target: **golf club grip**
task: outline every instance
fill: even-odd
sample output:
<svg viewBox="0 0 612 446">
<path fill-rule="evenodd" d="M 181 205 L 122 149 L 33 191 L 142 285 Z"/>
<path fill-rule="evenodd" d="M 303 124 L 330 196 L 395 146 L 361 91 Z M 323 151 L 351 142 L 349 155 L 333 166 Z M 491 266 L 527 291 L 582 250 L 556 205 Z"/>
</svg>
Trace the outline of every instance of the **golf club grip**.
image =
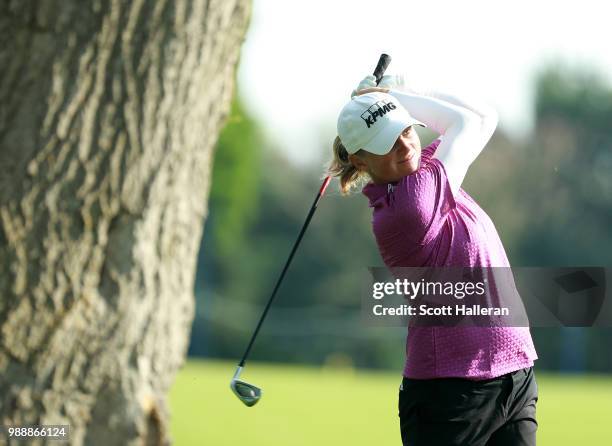
<svg viewBox="0 0 612 446">
<path fill-rule="evenodd" d="M 383 52 L 380 56 L 377 64 L 373 74 L 376 79 L 376 84 L 378 85 L 391 61 L 391 57 Z"/>
</svg>

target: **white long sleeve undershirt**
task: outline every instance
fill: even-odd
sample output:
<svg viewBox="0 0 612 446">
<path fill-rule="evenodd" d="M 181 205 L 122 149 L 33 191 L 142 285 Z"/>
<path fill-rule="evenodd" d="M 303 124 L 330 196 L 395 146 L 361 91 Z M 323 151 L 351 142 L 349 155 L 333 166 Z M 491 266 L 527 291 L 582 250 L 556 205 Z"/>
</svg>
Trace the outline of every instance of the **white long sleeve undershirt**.
<svg viewBox="0 0 612 446">
<path fill-rule="evenodd" d="M 458 192 L 469 167 L 477 157 L 490 139 L 497 125 L 498 119 L 496 111 L 487 105 L 474 100 L 468 101 L 446 93 L 430 91 L 423 95 L 403 92 L 392 88 L 389 93 L 395 97 L 408 111 L 412 116 L 426 124 L 431 129 L 443 136 L 434 156 L 443 164 L 452 190 L 454 194 Z"/>
</svg>

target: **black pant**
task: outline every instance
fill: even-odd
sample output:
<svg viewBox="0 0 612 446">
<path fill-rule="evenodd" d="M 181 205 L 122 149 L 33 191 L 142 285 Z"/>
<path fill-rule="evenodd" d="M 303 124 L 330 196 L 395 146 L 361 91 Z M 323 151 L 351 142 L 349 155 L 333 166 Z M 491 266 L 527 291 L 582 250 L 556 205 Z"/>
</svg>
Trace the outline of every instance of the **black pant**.
<svg viewBox="0 0 612 446">
<path fill-rule="evenodd" d="M 536 444 L 536 405 L 538 398 L 538 391 L 533 368 L 526 368 L 497 378 L 479 381 L 457 378 L 449 378 L 422 380 L 403 378 L 399 394 L 399 413 L 401 434 L 403 445 L 418 446 L 531 446 Z"/>
</svg>

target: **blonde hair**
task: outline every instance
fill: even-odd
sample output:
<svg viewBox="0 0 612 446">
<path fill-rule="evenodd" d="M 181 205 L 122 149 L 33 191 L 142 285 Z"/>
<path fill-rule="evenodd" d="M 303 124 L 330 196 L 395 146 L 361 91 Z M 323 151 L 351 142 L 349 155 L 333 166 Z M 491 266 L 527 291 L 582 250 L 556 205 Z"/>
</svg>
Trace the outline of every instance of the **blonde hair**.
<svg viewBox="0 0 612 446">
<path fill-rule="evenodd" d="M 366 172 L 358 170 L 349 160 L 349 154 L 337 135 L 334 140 L 332 148 L 333 152 L 333 158 L 329 163 L 327 170 L 327 175 L 334 177 L 338 177 L 340 181 L 340 187 L 342 195 L 348 195 L 354 187 L 355 188 L 368 181 L 369 176 Z M 360 150 L 355 154 L 358 155 L 362 151 Z"/>
</svg>

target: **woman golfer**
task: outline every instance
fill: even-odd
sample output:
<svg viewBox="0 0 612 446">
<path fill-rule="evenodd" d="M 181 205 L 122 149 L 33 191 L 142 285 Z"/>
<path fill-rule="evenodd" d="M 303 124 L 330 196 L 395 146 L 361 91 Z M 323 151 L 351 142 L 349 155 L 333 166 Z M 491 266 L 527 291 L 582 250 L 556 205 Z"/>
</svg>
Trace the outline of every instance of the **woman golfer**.
<svg viewBox="0 0 612 446">
<path fill-rule="evenodd" d="M 373 210 L 372 227 L 381 256 L 387 268 L 404 267 L 510 267 L 504 247 L 490 218 L 461 187 L 468 168 L 491 137 L 497 125 L 497 113 L 487 106 L 439 93 L 417 94 L 404 88 L 399 77 L 385 76 L 377 88 L 374 76 L 368 76 L 359 85 L 351 101 L 344 106 L 338 118 L 338 135 L 333 146 L 334 158 L 328 169 L 330 174 L 339 177 L 342 192 L 346 193 L 361 182 L 366 183 L 362 190 Z M 407 357 L 399 394 L 399 412 L 401 436 L 404 445 L 434 446 L 467 445 L 471 446 L 536 445 L 536 417 L 537 387 L 532 366 L 537 357 L 528 327 L 419 327 L 410 327 L 406 349 Z M 428 126 L 441 136 L 422 150 L 414 125 Z"/>
</svg>

